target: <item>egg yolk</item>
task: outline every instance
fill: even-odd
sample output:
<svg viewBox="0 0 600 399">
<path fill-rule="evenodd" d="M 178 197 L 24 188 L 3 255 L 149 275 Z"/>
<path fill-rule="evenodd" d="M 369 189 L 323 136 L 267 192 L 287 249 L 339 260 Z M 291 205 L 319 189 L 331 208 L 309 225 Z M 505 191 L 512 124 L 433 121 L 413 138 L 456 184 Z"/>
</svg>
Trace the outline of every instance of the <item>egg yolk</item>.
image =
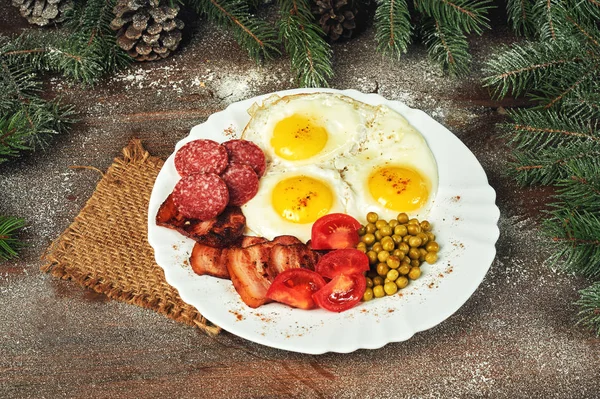
<svg viewBox="0 0 600 399">
<path fill-rule="evenodd" d="M 374 199 L 386 208 L 397 211 L 412 211 L 418 209 L 426 203 L 429 196 L 429 181 L 423 177 L 420 173 L 412 169 L 405 167 L 384 167 L 377 170 L 369 176 L 368 184 L 369 190 Z"/>
<path fill-rule="evenodd" d="M 314 121 L 305 116 L 295 114 L 281 120 L 275 125 L 270 143 L 276 154 L 280 157 L 287 160 L 300 160 L 307 159 L 319 153 L 326 145 L 328 138 L 328 134 L 326 129 L 314 123 Z"/>
<path fill-rule="evenodd" d="M 301 224 L 313 222 L 320 217 L 328 213 L 333 203 L 333 195 L 331 190 L 327 185 L 320 181 L 310 177 L 304 176 L 295 176 L 281 181 L 273 188 L 271 201 L 274 209 L 282 218 L 290 222 Z"/>
</svg>

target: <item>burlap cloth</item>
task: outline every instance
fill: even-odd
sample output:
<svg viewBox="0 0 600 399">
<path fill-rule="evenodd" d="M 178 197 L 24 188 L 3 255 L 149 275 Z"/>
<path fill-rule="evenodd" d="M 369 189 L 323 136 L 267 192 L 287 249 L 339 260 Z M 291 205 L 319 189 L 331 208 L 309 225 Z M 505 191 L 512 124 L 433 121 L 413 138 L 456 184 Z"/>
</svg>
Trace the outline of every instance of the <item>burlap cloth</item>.
<svg viewBox="0 0 600 399">
<path fill-rule="evenodd" d="M 40 269 L 62 279 L 69 279 L 111 298 L 154 310 L 174 320 L 198 327 L 207 334 L 217 335 L 221 328 L 210 323 L 193 307 L 183 302 L 175 289 L 166 282 L 163 271 L 155 262 L 153 250 L 147 240 L 148 203 L 154 182 L 164 162 L 145 151 L 139 140 L 133 140 L 123 150 L 123 158 L 116 158 L 98 184 L 95 191 L 73 222 L 51 245 L 42 257 L 46 262 Z"/>
</svg>

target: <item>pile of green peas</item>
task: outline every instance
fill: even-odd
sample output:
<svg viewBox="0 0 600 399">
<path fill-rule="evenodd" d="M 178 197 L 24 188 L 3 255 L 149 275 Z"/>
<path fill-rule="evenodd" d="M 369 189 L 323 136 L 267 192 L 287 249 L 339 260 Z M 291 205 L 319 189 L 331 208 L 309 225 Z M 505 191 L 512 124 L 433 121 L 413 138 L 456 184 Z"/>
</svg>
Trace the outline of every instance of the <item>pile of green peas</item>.
<svg viewBox="0 0 600 399">
<path fill-rule="evenodd" d="M 406 213 L 399 213 L 396 219 L 387 221 L 381 220 L 376 212 L 369 212 L 366 217 L 368 223 L 359 229 L 360 242 L 355 247 L 369 256 L 370 270 L 367 274 L 367 288 L 363 297 L 364 302 L 376 298 L 393 295 L 408 285 L 410 280 L 417 280 L 421 274 L 420 266 L 424 262 L 431 264 L 435 263 L 438 257 L 439 245 L 436 241 L 430 222 L 426 220 L 420 221 L 415 218 L 410 219 Z"/>
</svg>

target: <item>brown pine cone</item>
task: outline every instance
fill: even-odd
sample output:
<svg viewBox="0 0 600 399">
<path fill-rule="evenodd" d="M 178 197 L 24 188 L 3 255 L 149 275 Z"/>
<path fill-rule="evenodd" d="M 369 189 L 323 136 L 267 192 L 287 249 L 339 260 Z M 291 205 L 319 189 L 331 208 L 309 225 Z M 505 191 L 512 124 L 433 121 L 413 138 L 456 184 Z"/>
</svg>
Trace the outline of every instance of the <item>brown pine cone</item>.
<svg viewBox="0 0 600 399">
<path fill-rule="evenodd" d="M 12 0 L 12 4 L 19 9 L 21 15 L 27 19 L 30 24 L 35 24 L 40 26 L 44 26 L 48 24 L 62 22 L 65 18 L 67 11 L 73 8 L 73 0 Z"/>
<path fill-rule="evenodd" d="M 342 39 L 350 39 L 356 27 L 355 17 L 358 12 L 357 7 L 353 6 L 352 0 L 314 0 L 312 11 L 319 22 L 321 27 L 330 40 L 335 41 Z"/>
<path fill-rule="evenodd" d="M 176 50 L 181 40 L 184 24 L 180 19 L 176 18 L 180 10 L 178 6 L 170 7 L 165 5 L 160 6 L 160 0 L 118 0 L 113 10 L 115 17 L 111 23 L 111 28 L 116 31 L 117 43 L 122 49 L 126 50 L 131 57 L 138 61 L 151 61 L 169 56 L 172 51 Z"/>
</svg>

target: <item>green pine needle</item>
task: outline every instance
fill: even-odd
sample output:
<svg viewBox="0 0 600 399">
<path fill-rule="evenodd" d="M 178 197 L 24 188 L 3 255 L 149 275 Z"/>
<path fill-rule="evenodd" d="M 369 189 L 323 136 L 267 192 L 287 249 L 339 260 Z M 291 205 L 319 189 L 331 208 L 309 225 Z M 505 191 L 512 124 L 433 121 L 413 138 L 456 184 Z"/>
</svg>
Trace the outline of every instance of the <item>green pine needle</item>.
<svg viewBox="0 0 600 399">
<path fill-rule="evenodd" d="M 524 35 L 527 37 L 532 37 L 536 30 L 533 15 L 533 0 L 508 0 L 507 5 L 507 14 L 508 20 L 517 35 Z"/>
<path fill-rule="evenodd" d="M 507 111 L 513 123 L 504 125 L 505 130 L 510 131 L 507 136 L 516 149 L 527 149 L 533 151 L 537 151 L 545 149 L 549 147 L 566 146 L 585 141 L 595 142 L 600 145 L 600 132 L 595 125 L 592 125 L 588 122 L 573 118 L 569 115 L 549 109 L 515 109 Z"/>
<path fill-rule="evenodd" d="M 376 30 L 375 35 L 377 43 L 377 50 L 383 54 L 399 59 L 402 53 L 406 53 L 408 45 L 411 39 L 411 29 L 410 16 L 406 0 L 379 0 L 374 18 L 374 23 Z"/>
<path fill-rule="evenodd" d="M 250 14 L 248 2 L 244 0 L 187 0 L 188 4 L 195 9 L 198 13 L 207 15 L 207 17 L 218 25 L 226 27 L 230 29 L 239 45 L 246 50 L 251 58 L 257 62 L 267 59 L 271 59 L 274 55 L 279 54 L 279 44 L 276 31 L 273 26 L 261 19 L 255 17 Z"/>
<path fill-rule="evenodd" d="M 333 76 L 332 59 L 332 51 L 330 45 L 325 41 L 322 29 L 315 23 L 307 0 L 279 0 L 281 17 L 279 23 L 279 35 L 284 44 L 286 52 L 290 55 L 292 69 L 296 74 L 301 87 L 328 87 L 328 79 Z"/>
<path fill-rule="evenodd" d="M 0 216 L 0 261 L 6 261 L 17 257 L 19 251 L 25 244 L 16 237 L 18 231 L 26 225 L 24 219 L 8 216 Z"/>
<path fill-rule="evenodd" d="M 578 324 L 588 327 L 590 330 L 595 331 L 596 335 L 600 337 L 600 280 L 589 287 L 579 291 L 580 299 L 575 304 L 581 308 L 578 314 L 579 318 Z"/>
<path fill-rule="evenodd" d="M 492 0 L 414 0 L 415 7 L 426 15 L 442 23 L 442 24 L 455 31 L 463 31 L 468 34 L 473 32 L 481 35 L 484 29 L 490 29 L 489 21 L 486 15 L 489 9 L 493 7 Z"/>
<path fill-rule="evenodd" d="M 568 272 L 574 272 L 589 278 L 600 278 L 600 235 L 600 218 L 597 213 L 593 213 L 586 210 L 571 208 L 568 204 L 560 203 L 554 205 L 559 208 L 551 211 L 543 223 L 544 230 L 549 238 L 552 254 L 549 259 L 550 263 L 554 265 L 560 265 L 560 268 Z M 600 201 L 600 194 L 594 197 L 596 201 Z"/>
<path fill-rule="evenodd" d="M 452 76 L 459 76 L 467 74 L 470 67 L 471 57 L 468 48 L 468 43 L 464 34 L 458 29 L 444 24 L 437 20 L 429 20 L 424 23 L 422 28 L 423 30 L 424 42 L 428 48 L 429 57 L 436 63 L 442 66 Z"/>
<path fill-rule="evenodd" d="M 516 96 L 522 95 L 523 93 L 537 89 L 547 82 L 549 75 L 560 76 L 562 70 L 566 70 L 576 64 L 583 63 L 585 59 L 578 41 L 569 39 L 559 41 L 545 42 L 526 42 L 522 44 L 516 44 L 510 47 L 503 47 L 495 54 L 491 56 L 483 71 L 487 77 L 483 79 L 484 86 L 493 88 L 495 97 L 501 98 L 509 94 Z"/>
</svg>

